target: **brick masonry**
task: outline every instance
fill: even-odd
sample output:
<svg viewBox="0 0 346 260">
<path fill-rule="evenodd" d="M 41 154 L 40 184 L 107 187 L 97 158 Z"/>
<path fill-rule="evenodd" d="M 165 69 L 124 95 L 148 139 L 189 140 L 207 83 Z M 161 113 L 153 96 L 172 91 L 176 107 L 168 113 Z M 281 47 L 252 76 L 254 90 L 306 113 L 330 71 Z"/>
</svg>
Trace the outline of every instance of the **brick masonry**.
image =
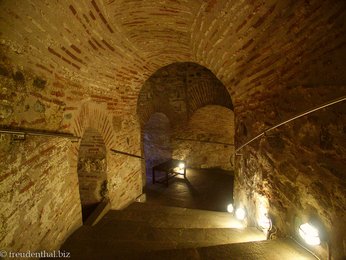
<svg viewBox="0 0 346 260">
<path fill-rule="evenodd" d="M 140 92 L 137 107 L 137 111 L 142 128 L 144 156 L 146 160 L 146 170 L 150 177 L 152 167 L 171 158 L 186 160 L 189 167 L 198 168 L 219 168 L 227 170 L 233 170 L 234 144 L 234 118 L 232 101 L 225 87 L 209 70 L 197 64 L 188 62 L 184 63 L 174 63 L 158 70 L 145 82 Z M 211 105 L 219 105 L 209 107 Z"/>
<path fill-rule="evenodd" d="M 145 117 L 136 111 L 141 88 L 155 71 L 170 64 L 180 62 L 194 62 L 208 69 L 223 83 L 231 97 L 235 116 L 235 142 L 237 147 L 265 129 L 304 110 L 345 94 L 346 28 L 346 1 L 334 0 L 291 1 L 287 0 L 243 1 L 100 1 L 35 1 L 1 0 L 0 71 L 0 125 L 8 127 L 22 127 L 72 133 L 81 137 L 87 128 L 92 127 L 100 133 L 106 146 L 108 189 L 113 208 L 120 208 L 141 192 L 141 179 L 142 165 L 137 159 L 111 154 L 108 149 L 113 148 L 140 155 L 141 127 L 154 110 L 146 109 Z M 236 160 L 237 184 L 236 201 L 247 205 L 251 218 L 255 218 L 255 202 L 245 194 L 260 194 L 267 198 L 281 235 L 292 235 L 292 219 L 301 219 L 314 212 L 326 228 L 331 244 L 331 254 L 334 259 L 341 259 L 345 253 L 346 237 L 339 231 L 344 229 L 345 209 L 345 183 L 344 106 L 340 105 L 311 115 L 304 121 L 297 121 L 277 130 L 274 136 L 252 144 L 242 151 L 243 157 Z M 24 143 L 10 144 L 7 136 L 1 136 L 2 163 L 0 171 L 2 202 L 7 206 L 0 211 L 2 222 L 0 245 L 6 249 L 37 249 L 55 248 L 81 223 L 80 204 L 77 186 L 77 167 L 79 144 L 72 144 L 61 139 L 29 138 Z M 48 144 L 54 148 L 31 160 L 33 154 L 43 151 Z M 26 217 L 22 217 L 24 206 L 33 209 Z M 40 176 L 46 169 L 50 175 L 49 182 Z M 41 218 L 39 213 L 43 207 L 48 215 Z M 48 202 L 42 197 L 45 192 L 50 194 Z M 48 161 L 48 166 L 41 165 L 39 160 Z M 42 192 L 33 192 L 40 185 Z M 60 148 L 64 151 L 52 157 Z M 28 176 L 29 168 L 36 170 Z M 63 186 L 73 192 L 65 193 Z M 67 208 L 70 215 L 65 218 Z M 288 176 L 293 172 L 297 177 Z"/>
</svg>

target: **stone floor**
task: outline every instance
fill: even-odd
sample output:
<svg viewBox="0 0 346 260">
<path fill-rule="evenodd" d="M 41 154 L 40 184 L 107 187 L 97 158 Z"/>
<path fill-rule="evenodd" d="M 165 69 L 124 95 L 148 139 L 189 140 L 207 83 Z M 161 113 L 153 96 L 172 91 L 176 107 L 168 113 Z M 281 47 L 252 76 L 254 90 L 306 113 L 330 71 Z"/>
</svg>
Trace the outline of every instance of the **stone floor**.
<svg viewBox="0 0 346 260">
<path fill-rule="evenodd" d="M 147 175 L 147 184 L 144 191 L 147 196 L 147 202 L 153 204 L 198 209 L 217 211 L 225 211 L 228 204 L 233 201 L 233 172 L 216 169 L 201 170 L 193 169 L 187 169 L 187 179 L 184 179 L 182 176 L 178 176 L 169 180 L 169 185 L 167 188 L 165 185 L 157 183 L 153 185 L 151 175 Z"/>
<path fill-rule="evenodd" d="M 163 259 L 167 260 L 171 259 L 188 260 L 193 259 L 200 260 L 198 259 L 213 260 L 231 259 L 240 260 L 311 260 L 316 258 L 314 257 L 305 250 L 297 245 L 292 239 L 278 239 L 277 240 L 237 243 L 233 243 L 225 245 L 221 245 L 205 247 L 171 250 L 167 250 L 148 252 L 145 254 L 143 259 Z"/>
<path fill-rule="evenodd" d="M 255 228 L 248 227 L 244 228 L 241 223 L 228 213 L 163 206 L 146 203 L 135 203 L 124 210 L 120 211 L 113 210 L 108 212 L 99 223 L 94 226 L 82 226 L 65 242 L 61 249 L 71 253 L 72 259 L 158 259 L 259 259 L 287 260 L 296 259 L 315 259 L 290 240 L 264 241 L 265 235 Z"/>
<path fill-rule="evenodd" d="M 253 227 L 243 227 L 243 224 L 228 213 L 224 212 L 228 203 L 232 202 L 233 176 L 228 172 L 217 170 L 189 170 L 187 172 L 187 179 L 177 178 L 171 179 L 168 187 L 161 184 L 152 184 L 150 176 L 148 176 L 146 189 L 147 203 L 134 203 L 123 210 L 111 210 L 94 226 L 83 226 L 71 235 L 60 249 L 70 252 L 73 259 L 166 259 L 242 259 L 246 260 L 250 259 L 267 260 L 316 259 L 289 239 L 265 241 L 264 233 Z"/>
</svg>

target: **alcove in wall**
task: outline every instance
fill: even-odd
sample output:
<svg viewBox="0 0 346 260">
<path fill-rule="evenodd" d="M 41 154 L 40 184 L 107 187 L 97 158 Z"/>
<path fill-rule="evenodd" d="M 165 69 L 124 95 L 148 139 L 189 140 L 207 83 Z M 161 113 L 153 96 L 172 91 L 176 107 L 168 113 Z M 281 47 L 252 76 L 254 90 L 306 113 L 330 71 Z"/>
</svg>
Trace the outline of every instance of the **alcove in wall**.
<svg viewBox="0 0 346 260">
<path fill-rule="evenodd" d="M 82 208 L 83 223 L 88 218 L 98 205 L 101 202 L 107 197 L 107 179 L 106 148 L 102 137 L 98 131 L 92 128 L 87 128 L 85 131 L 80 145 L 78 163 L 78 169 L 79 189 Z"/>
</svg>

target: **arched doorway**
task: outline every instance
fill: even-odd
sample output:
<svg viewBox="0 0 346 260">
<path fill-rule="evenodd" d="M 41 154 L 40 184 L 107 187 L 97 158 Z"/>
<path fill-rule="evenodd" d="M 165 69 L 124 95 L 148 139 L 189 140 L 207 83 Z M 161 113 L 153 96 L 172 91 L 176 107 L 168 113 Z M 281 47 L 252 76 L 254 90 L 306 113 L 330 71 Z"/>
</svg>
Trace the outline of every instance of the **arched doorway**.
<svg viewBox="0 0 346 260">
<path fill-rule="evenodd" d="M 142 134 L 143 153 L 146 161 L 146 188 L 148 202 L 170 205 L 221 211 L 225 210 L 227 206 L 233 199 L 233 178 L 232 174 L 234 153 L 234 121 L 233 104 L 227 89 L 210 70 L 196 63 L 188 62 L 184 63 L 174 63 L 159 69 L 145 82 L 139 95 L 137 106 L 137 112 L 141 124 Z M 168 159 L 187 161 L 187 178 L 179 179 L 180 175 L 171 179 L 169 186 L 165 187 L 154 184 L 150 185 L 151 168 Z M 162 130 L 160 134 L 154 134 L 161 121 L 155 117 L 160 113 L 170 124 L 170 128 L 158 127 Z M 162 149 L 168 142 L 170 136 L 169 149 Z M 197 169 L 192 176 L 191 166 Z M 149 157 L 163 158 L 160 160 L 149 159 Z M 214 172 L 203 174 L 210 169 Z M 173 170 L 169 169 L 166 173 Z"/>
<path fill-rule="evenodd" d="M 144 128 L 143 137 L 143 146 L 144 154 L 146 169 L 146 178 L 147 182 L 151 183 L 151 175 L 152 167 L 168 160 L 172 157 L 171 134 L 171 128 L 169 119 L 162 113 L 154 113 L 146 124 Z"/>
<path fill-rule="evenodd" d="M 83 223 L 88 218 L 101 201 L 107 198 L 107 179 L 106 148 L 102 137 L 97 130 L 88 127 L 85 131 L 80 145 L 78 163 L 78 172 L 79 186 L 80 198 L 82 206 Z"/>
</svg>

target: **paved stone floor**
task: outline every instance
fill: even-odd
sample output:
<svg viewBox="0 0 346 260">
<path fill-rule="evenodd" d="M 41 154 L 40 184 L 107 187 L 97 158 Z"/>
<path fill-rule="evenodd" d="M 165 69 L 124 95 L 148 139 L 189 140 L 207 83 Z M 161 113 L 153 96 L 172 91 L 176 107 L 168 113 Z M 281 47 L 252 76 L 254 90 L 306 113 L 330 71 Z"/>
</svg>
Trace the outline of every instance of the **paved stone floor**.
<svg viewBox="0 0 346 260">
<path fill-rule="evenodd" d="M 225 211 L 228 204 L 233 201 L 233 172 L 226 171 L 218 169 L 187 169 L 187 179 L 185 179 L 181 176 L 178 176 L 169 180 L 169 185 L 167 188 L 165 185 L 157 183 L 152 185 L 151 173 L 147 177 L 147 184 L 144 191 L 147 196 L 147 203 L 170 206 L 198 209 L 217 211 Z"/>
</svg>

